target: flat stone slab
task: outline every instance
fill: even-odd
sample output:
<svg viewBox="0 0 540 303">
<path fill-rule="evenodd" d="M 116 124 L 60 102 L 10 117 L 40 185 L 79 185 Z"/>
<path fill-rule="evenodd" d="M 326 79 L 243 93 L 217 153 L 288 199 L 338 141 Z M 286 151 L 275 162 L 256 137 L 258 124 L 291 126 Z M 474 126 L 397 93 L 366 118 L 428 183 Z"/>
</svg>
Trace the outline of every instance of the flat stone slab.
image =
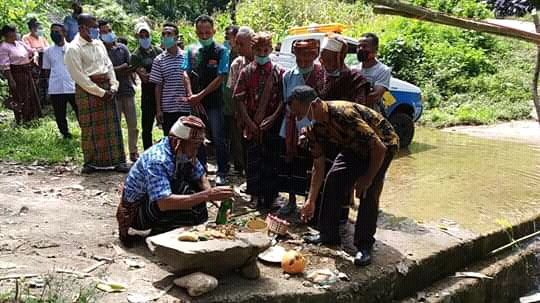
<svg viewBox="0 0 540 303">
<path fill-rule="evenodd" d="M 214 276 L 219 277 L 229 272 L 242 268 L 255 262 L 258 254 L 270 247 L 271 242 L 267 235 L 259 232 L 237 232 L 234 240 L 224 239 L 214 239 L 206 241 L 191 242 L 178 240 L 179 235 L 186 230 L 184 228 L 180 228 L 168 232 L 147 238 L 147 245 L 155 256 L 163 263 L 167 265 L 172 273 L 179 274 L 186 274 L 196 272 L 202 272 Z"/>
</svg>

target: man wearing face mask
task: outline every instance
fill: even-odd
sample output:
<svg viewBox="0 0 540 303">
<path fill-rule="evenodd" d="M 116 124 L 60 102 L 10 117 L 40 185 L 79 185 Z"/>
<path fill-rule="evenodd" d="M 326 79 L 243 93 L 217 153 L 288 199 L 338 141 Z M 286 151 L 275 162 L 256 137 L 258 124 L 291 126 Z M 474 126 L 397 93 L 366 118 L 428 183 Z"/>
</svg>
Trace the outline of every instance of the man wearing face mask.
<svg viewBox="0 0 540 303">
<path fill-rule="evenodd" d="M 341 36 L 332 34 L 327 37 L 323 40 L 320 61 L 325 71 L 325 84 L 320 97 L 326 100 L 343 100 L 362 104 L 366 104 L 367 95 L 369 94 L 369 83 L 365 77 L 361 75 L 358 71 L 349 69 L 345 63 L 345 59 L 348 49 L 347 43 Z"/>
<path fill-rule="evenodd" d="M 122 196 L 116 215 L 118 221 L 120 239 L 124 245 L 130 246 L 135 239 L 135 235 L 149 235 L 141 231 L 164 232 L 182 226 L 192 226 L 204 223 L 208 218 L 206 202 L 226 199 L 233 196 L 233 190 L 229 187 L 219 187 L 211 188 L 203 167 L 196 157 L 197 151 L 204 138 L 205 126 L 201 120 L 193 115 L 179 118 L 170 130 L 169 135 L 143 153 L 131 169 L 123 185 Z"/>
<path fill-rule="evenodd" d="M 212 140 L 216 150 L 217 166 L 216 184 L 221 185 L 227 184 L 226 178 L 228 166 L 228 155 L 226 147 L 224 127 L 224 117 L 223 108 L 224 104 L 223 93 L 223 84 L 225 77 L 229 71 L 229 50 L 216 43 L 213 38 L 215 33 L 214 20 L 210 17 L 206 15 L 201 15 L 195 19 L 195 25 L 196 33 L 199 39 L 198 44 L 189 46 L 186 51 L 186 59 L 182 68 L 189 73 L 193 94 L 189 98 L 189 102 L 192 107 L 203 106 L 208 119 Z M 200 152 L 199 158 L 205 167 L 207 159 L 206 151 L 203 145 Z"/>
<path fill-rule="evenodd" d="M 128 143 L 130 159 L 133 163 L 138 159 L 138 152 L 137 143 L 138 139 L 137 116 L 135 105 L 135 85 L 133 78 L 132 71 L 129 66 L 131 54 L 126 46 L 120 43 L 116 43 L 116 36 L 109 21 L 105 20 L 98 21 L 100 32 L 100 37 L 107 49 L 108 55 L 113 65 L 119 85 L 118 91 L 115 97 L 115 102 L 117 107 L 117 111 L 120 116 L 123 114 L 127 123 L 128 129 Z"/>
<path fill-rule="evenodd" d="M 243 134 L 244 138 L 247 142 L 247 192 L 252 198 L 250 206 L 254 208 L 270 209 L 276 206 L 275 201 L 278 195 L 278 186 L 279 138 L 280 122 L 284 105 L 282 101 L 283 95 L 283 70 L 277 65 L 271 62 L 269 55 L 272 51 L 272 35 L 263 32 L 256 34 L 253 40 L 253 52 L 255 60 L 241 71 L 233 95 L 234 101 L 238 104 L 241 117 L 244 125 Z"/>
<path fill-rule="evenodd" d="M 391 69 L 387 66 L 380 62 L 376 59 L 379 43 L 379 39 L 375 34 L 371 33 L 362 34 L 362 37 L 359 41 L 357 52 L 357 59 L 361 64 L 360 71 L 368 80 L 371 84 L 372 89 L 370 93 L 367 97 L 367 105 L 372 108 L 385 115 L 385 111 L 383 101 L 383 95 L 390 87 Z"/>
<path fill-rule="evenodd" d="M 65 17 L 63 22 L 65 27 L 66 35 L 67 33 L 66 40 L 67 42 L 71 42 L 79 31 L 78 20 L 77 22 L 78 16 L 83 12 L 82 7 L 80 1 L 77 0 L 72 2 L 72 14 Z"/>
<path fill-rule="evenodd" d="M 76 94 L 75 98 L 79 112 L 79 121 L 81 129 L 81 145 L 84 157 L 84 163 L 83 173 L 90 173 L 98 169 L 106 169 L 112 167 L 119 172 L 128 172 L 122 137 L 122 131 L 119 118 L 114 100 L 119 84 L 116 77 L 112 63 L 108 56 L 105 46 L 99 39 L 99 31 L 97 22 L 95 17 L 89 14 L 81 14 L 78 19 L 79 25 L 79 32 L 71 43 L 67 44 L 64 60 L 70 75 L 76 84 Z"/>
<path fill-rule="evenodd" d="M 150 74 L 154 60 L 162 51 L 159 47 L 152 45 L 151 33 L 150 28 L 147 23 L 141 23 L 136 25 L 135 30 L 136 36 L 138 40 L 139 46 L 133 53 L 131 57 L 130 66 L 138 75 L 141 80 L 141 114 L 142 136 L 143 146 L 146 151 L 153 143 L 152 136 L 152 131 L 154 124 L 156 113 L 155 84 L 150 82 Z"/>
<path fill-rule="evenodd" d="M 382 191 L 385 174 L 399 147 L 399 139 L 392 126 L 383 116 L 366 106 L 344 101 L 321 101 L 314 90 L 307 86 L 299 86 L 294 89 L 288 101 L 292 111 L 297 117 L 305 117 L 314 123 L 307 127 L 301 141 L 310 149 L 313 159 L 313 172 L 307 201 L 302 210 L 302 218 L 306 221 L 318 215 L 319 235 L 305 237 L 304 240 L 309 243 L 339 245 L 340 241 L 339 226 L 342 213 L 342 206 L 349 203 L 349 194 L 354 186 L 360 202 L 355 228 L 354 243 L 358 250 L 354 262 L 358 266 L 368 265 L 371 260 L 371 249 L 375 241 L 374 236 L 378 214 L 379 198 Z M 337 149 L 338 153 L 328 173 L 325 175 L 325 157 Z M 315 206 L 323 180 L 325 181 L 322 197 L 322 201 L 319 213 L 315 214 Z"/>
<path fill-rule="evenodd" d="M 163 25 L 161 37 L 161 43 L 166 50 L 157 56 L 153 62 L 150 74 L 149 81 L 155 85 L 156 116 L 158 121 L 162 124 L 164 136 L 168 135 L 169 131 L 174 123 L 182 116 L 190 115 L 192 108 L 187 100 L 191 90 L 186 72 L 181 69 L 181 66 L 185 60 L 184 53 L 177 45 L 178 33 L 178 29 L 176 25 L 171 23 L 167 23 Z"/>
<path fill-rule="evenodd" d="M 299 130 L 310 123 L 305 119 L 297 121 L 296 117 L 291 113 L 288 107 L 281 126 L 280 135 L 281 139 L 280 170 L 280 192 L 289 192 L 289 203 L 280 210 L 280 214 L 285 215 L 296 212 L 296 195 L 305 195 L 307 188 L 307 171 L 311 169 L 312 163 L 311 157 L 306 150 L 297 148 L 297 134 Z M 296 58 L 296 66 L 290 70 L 286 71 L 283 77 L 283 97 L 286 101 L 295 87 L 302 85 L 307 85 L 315 89 L 316 93 L 320 93 L 324 85 L 324 72 L 320 64 L 314 62 L 319 55 L 319 51 L 320 45 L 319 40 L 313 39 L 308 40 L 298 40 L 293 43 L 292 47 L 292 51 Z"/>
<path fill-rule="evenodd" d="M 48 90 L 52 103 L 56 121 L 58 128 L 64 139 L 71 139 L 72 135 L 69 131 L 66 116 L 66 110 L 68 102 L 78 118 L 78 110 L 75 101 L 75 84 L 68 72 L 64 61 L 64 57 L 66 46 L 64 25 L 55 23 L 50 27 L 51 35 L 54 45 L 46 49 L 44 53 L 43 68 L 49 79 Z"/>
</svg>

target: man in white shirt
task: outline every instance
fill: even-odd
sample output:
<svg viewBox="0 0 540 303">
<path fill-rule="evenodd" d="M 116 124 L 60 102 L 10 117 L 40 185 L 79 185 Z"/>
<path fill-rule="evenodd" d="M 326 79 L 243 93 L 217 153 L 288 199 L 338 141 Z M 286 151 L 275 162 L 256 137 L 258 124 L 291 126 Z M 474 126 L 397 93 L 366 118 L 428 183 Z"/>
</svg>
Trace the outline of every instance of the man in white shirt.
<svg viewBox="0 0 540 303">
<path fill-rule="evenodd" d="M 385 115 L 384 105 L 382 99 L 383 95 L 390 87 L 391 69 L 384 64 L 378 61 L 376 57 L 378 52 L 379 40 L 375 34 L 371 33 L 364 33 L 360 39 L 357 50 L 357 59 L 361 64 L 360 71 L 363 76 L 367 78 L 371 85 L 371 91 L 367 98 L 367 105 Z"/>
<path fill-rule="evenodd" d="M 55 23 L 51 25 L 50 32 L 54 45 L 47 48 L 44 53 L 43 64 L 43 69 L 49 78 L 48 87 L 48 91 L 51 98 L 57 125 L 60 132 L 65 139 L 71 139 L 72 135 L 69 131 L 66 116 L 67 103 L 69 102 L 78 119 L 78 110 L 75 101 L 75 84 L 68 72 L 64 62 L 64 56 L 66 44 L 65 37 L 65 30 L 62 24 Z"/>
</svg>

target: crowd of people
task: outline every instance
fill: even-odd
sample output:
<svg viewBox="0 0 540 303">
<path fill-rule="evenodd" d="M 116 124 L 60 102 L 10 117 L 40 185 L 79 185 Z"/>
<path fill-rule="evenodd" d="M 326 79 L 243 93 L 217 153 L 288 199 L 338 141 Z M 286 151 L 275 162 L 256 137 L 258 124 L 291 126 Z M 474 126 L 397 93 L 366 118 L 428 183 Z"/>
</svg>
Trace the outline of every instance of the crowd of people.
<svg viewBox="0 0 540 303">
<path fill-rule="evenodd" d="M 197 225 L 209 219 L 205 203 L 233 196 L 227 178 L 233 169 L 246 178 L 247 192 L 251 197 L 250 207 L 269 211 L 276 210 L 283 216 L 297 215 L 304 221 L 319 227 L 320 233 L 304 238 L 309 243 L 340 244 L 340 226 L 347 221 L 349 208 L 355 196 L 361 201 L 355 230 L 356 264 L 365 265 L 370 263 L 381 192 L 385 174 L 398 149 L 399 139 L 385 115 L 382 95 L 389 89 L 390 69 L 377 60 L 378 37 L 371 33 L 363 34 L 358 43 L 357 56 L 362 68 L 352 70 L 344 62 L 350 46 L 342 36 L 332 33 L 322 40 L 315 39 L 295 40 L 292 47 L 297 66 L 287 71 L 270 59 L 273 51 L 272 34 L 254 31 L 250 27 L 230 25 L 224 32 L 225 43 L 221 45 L 214 40 L 216 33 L 214 20 L 204 14 L 194 21 L 198 42 L 184 48 L 175 23 L 162 24 L 160 45 L 153 45 L 151 28 L 146 22 L 138 23 L 133 30 L 139 46 L 131 52 L 116 36 L 109 22 L 85 13 L 77 2 L 73 4 L 73 14 L 60 23 L 52 24 L 50 30 L 54 45 L 49 46 L 36 19 L 28 23 L 31 32 L 19 41 L 15 27 L 7 25 L 2 28 L 3 42 L 0 46 L 0 67 L 8 81 L 11 94 L 11 104 L 17 123 L 26 122 L 41 116 L 41 107 L 45 105 L 41 86 L 50 97 L 60 133 L 67 139 L 71 138 L 66 118 L 68 102 L 77 116 L 81 130 L 81 145 L 84 156 L 83 174 L 108 169 L 127 173 L 117 214 L 120 238 L 125 245 L 154 229 L 166 229 L 181 225 Z M 144 152 L 139 155 L 135 86 L 139 81 L 141 86 L 141 121 Z M 215 188 L 208 181 L 207 150 L 211 147 L 215 149 L 217 168 Z M 130 170 L 124 147 L 121 124 L 122 115 L 127 123 L 129 159 L 133 164 Z M 157 123 L 163 129 L 163 137 L 156 144 L 151 133 Z M 277 204 L 279 192 L 290 194 L 287 206 Z M 305 196 L 303 207 L 299 212 L 296 202 L 296 195 Z M 48 86 L 43 87 L 43 79 L 48 79 Z"/>
</svg>

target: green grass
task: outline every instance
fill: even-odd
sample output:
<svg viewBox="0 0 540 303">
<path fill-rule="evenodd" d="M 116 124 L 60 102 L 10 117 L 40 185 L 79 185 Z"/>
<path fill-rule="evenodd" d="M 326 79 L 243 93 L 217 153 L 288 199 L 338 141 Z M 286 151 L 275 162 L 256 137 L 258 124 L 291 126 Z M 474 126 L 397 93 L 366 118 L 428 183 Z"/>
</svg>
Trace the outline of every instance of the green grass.
<svg viewBox="0 0 540 303">
<path fill-rule="evenodd" d="M 30 288 L 26 280 L 22 279 L 18 280 L 12 288 L 0 293 L 0 303 L 10 303 L 14 302 L 21 303 L 70 303 L 74 302 L 79 303 L 96 303 L 101 295 L 97 290 L 94 283 L 81 284 L 81 282 L 72 277 L 71 278 L 61 275 L 47 275 L 43 278 L 44 286 L 40 288 Z"/>
<path fill-rule="evenodd" d="M 71 140 L 64 140 L 58 131 L 52 110 L 43 118 L 23 126 L 19 126 L 15 124 L 13 116 L 10 111 L 4 108 L 1 109 L 2 113 L 8 115 L 0 121 L 0 159 L 29 163 L 36 161 L 43 164 L 52 164 L 67 163 L 82 164 L 83 158 L 82 152 L 80 146 L 80 127 L 68 104 L 68 119 L 69 129 L 74 138 Z M 137 92 L 136 99 L 137 117 L 139 133 L 138 144 L 139 153 L 143 152 L 142 139 L 140 104 L 140 92 Z M 126 155 L 129 153 L 127 140 L 128 138 L 126 121 L 122 117 L 122 123 L 124 144 Z M 154 128 L 153 133 L 154 142 L 163 136 L 161 129 Z"/>
</svg>

